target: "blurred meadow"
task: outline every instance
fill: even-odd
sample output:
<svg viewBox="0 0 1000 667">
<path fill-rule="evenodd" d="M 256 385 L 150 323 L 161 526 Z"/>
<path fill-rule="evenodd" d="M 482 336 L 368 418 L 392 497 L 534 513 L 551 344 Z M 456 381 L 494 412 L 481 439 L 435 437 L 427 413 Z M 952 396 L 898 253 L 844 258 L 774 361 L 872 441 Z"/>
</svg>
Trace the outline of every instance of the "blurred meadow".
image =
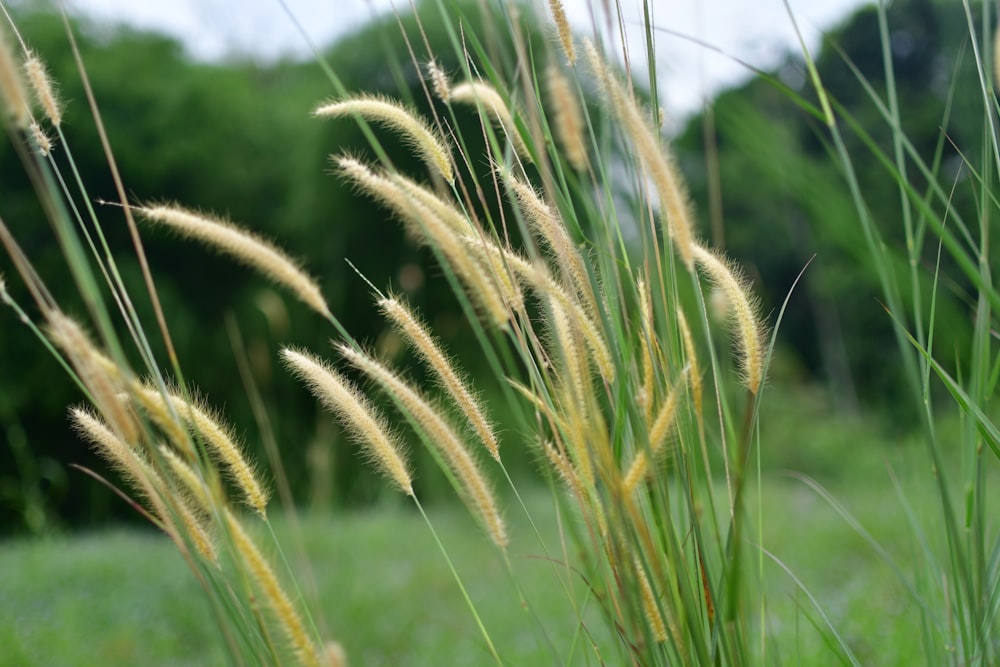
<svg viewBox="0 0 1000 667">
<path fill-rule="evenodd" d="M 516 79 L 522 59 L 558 48 L 549 3 L 524 4 L 517 34 L 488 28 L 510 8 L 492 3 L 425 0 L 357 29 L 310 60 L 198 62 L 166 36 L 69 17 L 68 27 L 53 6 L 3 2 L 58 86 L 73 166 L 91 202 L 120 202 L 66 29 L 74 35 L 129 202 L 148 206 L 166 201 L 221 214 L 273 240 L 316 276 L 327 305 L 343 329 L 442 404 L 448 394 L 374 303 L 372 286 L 407 300 L 474 384 L 503 441 L 503 467 L 488 470 L 512 538 L 502 558 L 482 526 L 455 498 L 456 475 L 437 450 L 411 446 L 416 505 L 385 482 L 278 356 L 282 348 L 327 353 L 339 331 L 242 265 L 154 227 L 141 227 L 143 244 L 185 383 L 223 414 L 273 494 L 267 524 L 249 529 L 286 573 L 319 635 L 334 637 L 354 665 L 729 664 L 988 665 L 1000 659 L 1000 544 L 996 522 L 998 322 L 996 99 L 992 85 L 994 5 L 940 0 L 900 0 L 862 8 L 828 33 L 817 52 L 789 54 L 785 63 L 711 99 L 669 139 L 674 162 L 688 184 L 696 235 L 743 268 L 770 340 L 764 385 L 746 389 L 724 323 L 699 341 L 706 379 L 705 423 L 690 415 L 657 464 L 666 482 L 648 500 L 681 507 L 691 526 L 677 528 L 680 553 L 696 552 L 695 603 L 659 598 L 671 637 L 629 635 L 634 615 L 598 582 L 621 580 L 617 550 L 594 565 L 586 536 L 626 515 L 578 512 L 547 464 L 495 363 L 530 368 L 509 343 L 495 344 L 496 363 L 483 353 L 483 333 L 437 249 L 416 243 L 383 204 L 341 175 L 329 155 L 373 156 L 407 175 L 427 171 L 412 146 L 378 125 L 309 116 L 320 102 L 368 92 L 403 100 L 421 117 L 444 117 L 461 151 L 458 179 L 488 191 L 498 178 L 496 137 L 484 129 L 474 105 L 444 110 L 421 68 L 432 54 L 440 71 L 465 72 L 455 30 L 484 37 L 467 48 L 492 80 Z M 129 481 L 87 445 L 66 414 L 86 396 L 10 307 L 0 308 L 0 666 L 113 664 L 174 665 L 258 664 L 234 657 L 216 617 L 252 618 L 199 566 L 118 493 Z M 39 175 L 24 166 L 25 138 L 8 123 L 8 140 L 0 145 L 0 218 L 65 313 L 88 313 L 87 293 L 67 275 L 65 250 L 45 223 L 51 208 L 38 194 Z M 587 180 L 533 166 L 524 173 L 563 185 L 559 208 L 592 211 L 583 200 L 634 205 L 635 192 L 606 183 L 634 177 L 598 74 L 578 79 L 592 144 L 611 153 L 606 179 Z M 96 208 L 124 283 L 141 287 L 132 305 L 140 322 L 157 321 L 120 205 Z M 9 253 L 0 256 L 7 300 L 28 305 L 34 297 Z M 675 298 L 712 323 L 718 292 L 682 284 Z M 603 409 L 615 427 L 643 405 L 610 391 Z M 654 73 L 635 67 L 635 93 L 644 108 L 657 109 Z M 612 307 L 595 321 L 627 331 L 645 310 Z M 592 251 L 648 240 L 625 223 L 623 237 L 598 238 Z M 741 587 L 739 614 L 724 617 L 708 600 L 727 600 L 730 586 Z M 657 556 L 638 556 L 633 590 L 659 571 Z M 610 271 L 591 282 L 626 301 L 633 296 Z M 515 220 L 513 198 L 499 197 L 483 217 Z M 593 263 L 626 273 L 644 250 Z M 691 362 L 672 369 L 659 397 L 688 377 Z M 699 530 L 724 536 L 718 552 L 702 551 Z M 740 465 L 729 448 L 742 432 L 751 446 Z M 700 613 L 707 637 L 678 638 Z M 701 480 L 704 496 L 686 495 L 676 479 Z M 151 356 L 169 358 L 163 336 L 151 335 Z M 684 590 L 685 575 L 669 572 L 663 589 Z M 125 345 L 124 361 L 141 368 L 143 353 Z M 692 472 L 683 456 L 709 441 Z M 672 646 L 655 662 L 646 651 L 659 642 Z M 72 172 L 57 143 L 52 162 Z M 613 351 L 620 369 L 635 354 Z M 513 246 L 529 236 L 512 224 Z"/>
</svg>

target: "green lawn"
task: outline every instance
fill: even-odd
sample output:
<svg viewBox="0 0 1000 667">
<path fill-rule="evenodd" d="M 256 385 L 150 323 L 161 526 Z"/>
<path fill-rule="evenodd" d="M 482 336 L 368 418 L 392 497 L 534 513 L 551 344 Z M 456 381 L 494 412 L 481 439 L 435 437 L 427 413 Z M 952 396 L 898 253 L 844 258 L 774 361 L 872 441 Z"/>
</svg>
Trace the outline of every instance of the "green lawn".
<svg viewBox="0 0 1000 667">
<path fill-rule="evenodd" d="M 203 594 L 167 540 L 151 532 L 117 530 L 41 540 L 15 540 L 0 544 L 0 665 L 223 665 L 224 656 Z M 346 647 L 353 665 L 486 665 L 489 659 L 472 618 L 419 514 L 396 507 L 372 511 L 302 518 L 303 539 L 316 579 L 322 617 L 316 620 Z M 796 479 L 769 472 L 763 489 L 764 545 L 800 578 L 864 664 L 911 665 L 920 658 L 919 619 L 913 603 L 891 569 L 830 505 Z M 437 507 L 431 514 L 503 657 L 510 665 L 597 664 L 586 640 L 574 634 L 576 616 L 554 568 L 514 505 L 507 509 L 515 534 L 511 552 L 518 582 L 533 611 L 527 612 L 489 543 L 460 507 Z M 810 622 L 822 623 L 814 607 L 781 568 L 766 556 L 762 564 L 768 581 L 766 617 L 774 637 L 766 647 L 768 664 L 831 664 L 832 660 Z M 914 535 L 887 475 L 879 483 L 871 467 L 863 477 L 835 480 L 834 494 L 872 531 L 911 577 L 921 562 L 915 554 Z M 533 515 L 544 535 L 555 534 L 556 517 L 545 490 L 528 496 Z M 928 478 L 903 482 L 921 515 L 933 518 L 935 505 Z M 609 664 L 620 664 L 595 607 L 583 613 Z M 287 549 L 293 550 L 288 522 L 274 521 Z M 558 558 L 559 541 L 552 541 L 550 557 Z M 760 566 L 753 549 L 750 570 Z M 575 582 L 578 600 L 583 597 L 580 581 Z M 754 625 L 761 611 L 751 608 Z M 756 530 L 747 540 L 757 544 Z"/>
</svg>

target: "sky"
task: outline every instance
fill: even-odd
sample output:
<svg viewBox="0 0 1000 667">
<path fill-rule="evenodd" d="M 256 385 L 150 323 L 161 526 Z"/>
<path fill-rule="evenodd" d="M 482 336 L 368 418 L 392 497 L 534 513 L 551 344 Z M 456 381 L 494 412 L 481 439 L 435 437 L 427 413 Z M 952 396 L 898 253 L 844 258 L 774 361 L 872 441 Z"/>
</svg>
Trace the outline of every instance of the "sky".
<svg viewBox="0 0 1000 667">
<path fill-rule="evenodd" d="M 734 58 L 763 69 L 778 64 L 786 52 L 801 52 L 788 10 L 792 13 L 810 49 L 817 47 L 821 30 L 832 27 L 865 2 L 861 0 L 786 0 L 765 0 L 650 0 L 655 24 L 687 38 L 660 32 L 656 42 L 661 101 L 668 117 L 680 118 L 698 109 L 705 98 L 748 77 L 748 70 Z M 256 58 L 269 58 L 292 54 L 305 56 L 307 49 L 300 33 L 282 8 L 280 0 L 67 0 L 70 7 L 103 21 L 120 21 L 165 32 L 182 39 L 193 56 L 210 60 L 230 54 L 252 54 Z M 409 0 L 284 0 L 314 42 L 322 45 L 357 28 L 372 17 L 399 7 L 400 11 L 409 7 Z M 601 0 L 563 0 L 570 22 L 585 31 L 591 24 L 591 5 L 601 6 Z M 627 24 L 641 25 L 642 0 L 621 0 Z M 694 38 L 722 50 L 725 56 L 692 42 Z"/>
</svg>

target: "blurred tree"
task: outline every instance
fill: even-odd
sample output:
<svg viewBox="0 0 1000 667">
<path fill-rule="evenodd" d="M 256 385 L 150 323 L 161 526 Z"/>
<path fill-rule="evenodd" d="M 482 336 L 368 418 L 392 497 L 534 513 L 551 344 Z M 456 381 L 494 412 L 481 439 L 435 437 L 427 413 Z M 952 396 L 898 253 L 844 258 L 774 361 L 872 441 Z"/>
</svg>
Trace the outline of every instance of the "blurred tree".
<svg viewBox="0 0 1000 667">
<path fill-rule="evenodd" d="M 790 55 L 780 67 L 720 96 L 712 104 L 713 139 L 717 147 L 726 245 L 731 254 L 757 274 L 768 307 L 777 310 L 799 271 L 816 255 L 790 304 L 779 334 L 809 373 L 826 379 L 841 409 L 855 410 L 861 398 L 895 409 L 901 380 L 891 322 L 880 304 L 882 293 L 837 156 L 832 152 L 826 125 L 793 104 L 794 94 L 818 104 L 799 57 Z M 962 8 L 953 3 L 924 0 L 897 0 L 888 6 L 889 45 L 904 133 L 927 164 L 940 160 L 937 178 L 946 192 L 956 186 L 951 209 L 975 220 L 975 201 L 967 172 L 960 168 L 962 153 L 975 163 L 982 150 L 982 100 Z M 865 81 L 883 102 L 888 96 L 878 12 L 874 6 L 859 10 L 827 36 L 815 62 L 823 85 L 839 106 L 838 112 L 866 205 L 896 261 L 892 268 L 905 290 L 909 289 L 899 188 L 894 178 L 872 153 L 864 138 L 850 129 L 849 120 L 870 135 L 870 142 L 892 162 L 893 131 L 861 81 Z M 949 350 L 970 325 L 970 312 L 962 284 L 946 284 L 938 304 L 937 350 Z M 708 197 L 708 178 L 702 161 L 706 116 L 695 117 L 678 142 L 685 148 L 695 200 Z M 932 233 L 923 237 L 922 300 L 929 303 L 936 246 Z M 908 159 L 908 180 L 918 192 L 926 192 L 928 182 Z M 946 257 L 942 275 L 958 275 Z M 950 214 L 935 203 L 936 214 L 944 219 Z"/>
</svg>

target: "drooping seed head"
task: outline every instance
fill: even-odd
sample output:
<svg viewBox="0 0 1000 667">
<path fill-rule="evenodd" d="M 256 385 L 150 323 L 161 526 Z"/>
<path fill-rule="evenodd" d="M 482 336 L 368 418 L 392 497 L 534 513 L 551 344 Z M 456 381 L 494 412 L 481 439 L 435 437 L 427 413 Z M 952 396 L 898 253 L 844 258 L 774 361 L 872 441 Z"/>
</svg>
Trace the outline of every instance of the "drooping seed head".
<svg viewBox="0 0 1000 667">
<path fill-rule="evenodd" d="M 342 117 L 356 114 L 361 117 L 385 126 L 401 134 L 408 143 L 416 149 L 429 167 L 439 173 L 451 184 L 454 180 L 451 159 L 445 144 L 427 124 L 413 112 L 397 102 L 386 98 L 373 96 L 363 96 L 355 98 L 323 104 L 314 110 L 313 115 L 319 117 Z"/>
</svg>

